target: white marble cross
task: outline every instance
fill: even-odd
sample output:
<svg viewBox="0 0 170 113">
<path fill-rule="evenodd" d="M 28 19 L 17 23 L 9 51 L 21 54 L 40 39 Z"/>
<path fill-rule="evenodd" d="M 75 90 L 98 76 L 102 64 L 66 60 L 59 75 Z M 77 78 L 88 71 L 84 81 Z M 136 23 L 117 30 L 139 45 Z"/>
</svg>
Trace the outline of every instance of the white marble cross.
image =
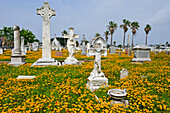
<svg viewBox="0 0 170 113">
<path fill-rule="evenodd" d="M 69 34 L 64 34 L 64 38 L 79 38 L 79 35 L 78 34 L 74 34 L 74 28 L 69 28 Z"/>
<path fill-rule="evenodd" d="M 37 15 L 41 15 L 41 16 L 43 19 L 43 26 L 42 41 L 42 59 L 49 60 L 47 59 L 51 59 L 51 50 L 50 35 L 50 18 L 53 16 L 55 16 L 55 10 L 52 10 L 50 7 L 48 2 L 44 2 L 44 6 L 43 6 L 39 9 L 37 9 Z"/>
</svg>

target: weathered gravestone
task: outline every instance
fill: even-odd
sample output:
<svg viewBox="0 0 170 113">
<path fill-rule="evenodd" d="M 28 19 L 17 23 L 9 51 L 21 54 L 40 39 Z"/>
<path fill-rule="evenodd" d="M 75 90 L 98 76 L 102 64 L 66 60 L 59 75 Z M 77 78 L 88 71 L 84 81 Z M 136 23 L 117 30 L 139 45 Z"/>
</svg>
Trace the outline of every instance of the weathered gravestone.
<svg viewBox="0 0 170 113">
<path fill-rule="evenodd" d="M 86 55 L 86 46 L 85 41 L 86 43 L 85 35 L 83 33 L 82 46 L 82 51 L 81 55 Z"/>
<path fill-rule="evenodd" d="M 112 46 L 110 47 L 109 48 L 109 54 L 115 54 L 116 52 L 116 47 Z"/>
<path fill-rule="evenodd" d="M 148 46 L 144 45 L 138 45 L 134 47 L 133 46 L 134 58 L 133 57 L 132 62 L 138 62 L 151 61 L 150 56 L 150 48 Z"/>
<path fill-rule="evenodd" d="M 63 52 L 56 52 L 55 55 L 58 56 L 63 56 Z"/>
<path fill-rule="evenodd" d="M 15 79 L 33 79 L 37 76 L 30 76 L 26 75 L 28 76 L 24 75 L 20 75 Z"/>
<path fill-rule="evenodd" d="M 52 42 L 52 48 L 51 46 L 52 50 L 54 50 L 61 51 L 62 49 L 62 47 L 59 41 L 55 38 L 54 39 Z"/>
<path fill-rule="evenodd" d="M 76 40 L 73 38 L 79 38 L 79 35 L 75 34 L 74 33 L 74 28 L 69 28 L 69 34 L 64 34 L 64 38 L 69 38 L 67 41 L 67 46 L 69 53 L 69 57 L 67 57 L 64 61 L 65 64 L 73 64 L 74 65 L 79 64 L 78 60 L 75 58 L 74 53 L 75 55 L 76 45 Z"/>
<path fill-rule="evenodd" d="M 20 27 L 16 25 L 15 24 L 13 28 L 14 34 L 14 45 L 13 54 L 11 56 L 11 62 L 8 64 L 11 64 L 15 66 L 21 65 L 26 63 L 24 60 L 25 56 L 23 55 L 21 55 L 21 44 L 20 31 Z"/>
<path fill-rule="evenodd" d="M 32 50 L 34 51 L 38 51 L 39 49 L 39 43 L 37 42 L 33 42 L 32 45 Z"/>
<path fill-rule="evenodd" d="M 37 15 L 41 15 L 41 16 L 43 19 L 43 27 L 42 42 L 42 58 L 38 59 L 35 63 L 32 64 L 32 66 L 36 65 L 37 66 L 54 65 L 58 65 L 58 62 L 53 58 L 51 58 L 51 50 L 50 35 L 50 18 L 53 16 L 55 16 L 55 10 L 52 10 L 50 7 L 48 2 L 44 2 L 44 6 L 43 6 L 39 9 L 37 9 Z"/>
<path fill-rule="evenodd" d="M 0 48 L 0 54 L 3 54 L 3 50 L 4 49 Z"/>
<path fill-rule="evenodd" d="M 22 55 L 26 55 L 24 44 L 24 37 L 22 35 L 21 40 L 21 53 Z"/>
<path fill-rule="evenodd" d="M 129 72 L 127 69 L 123 68 L 120 72 L 120 79 L 125 78 L 128 76 Z"/>
<path fill-rule="evenodd" d="M 96 90 L 94 89 L 99 89 L 99 87 L 103 86 L 101 85 L 106 85 L 108 84 L 108 80 L 105 76 L 103 72 L 101 70 L 101 55 L 107 56 L 107 45 L 105 41 L 102 37 L 97 37 L 93 39 L 90 44 L 89 55 L 91 56 L 95 56 L 94 67 L 94 69 L 93 70 L 88 78 L 87 83 L 87 87 L 92 91 Z"/>
</svg>

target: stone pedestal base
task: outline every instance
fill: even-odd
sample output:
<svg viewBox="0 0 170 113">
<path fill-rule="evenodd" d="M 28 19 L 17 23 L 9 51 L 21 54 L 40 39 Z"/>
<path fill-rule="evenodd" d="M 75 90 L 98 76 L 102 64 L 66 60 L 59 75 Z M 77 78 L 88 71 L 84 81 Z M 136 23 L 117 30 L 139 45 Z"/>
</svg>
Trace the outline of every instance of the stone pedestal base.
<svg viewBox="0 0 170 113">
<path fill-rule="evenodd" d="M 91 72 L 90 76 L 88 77 L 87 84 L 87 88 L 91 90 L 92 91 L 93 91 L 100 88 L 102 86 L 107 86 L 108 82 L 108 80 L 105 76 L 103 72 L 102 72 L 98 75 L 95 74 L 97 73 Z"/>
<path fill-rule="evenodd" d="M 112 46 L 109 48 L 109 54 L 116 54 L 116 47 Z"/>
<path fill-rule="evenodd" d="M 65 64 L 78 65 L 79 63 L 79 61 L 75 58 L 73 58 L 67 57 L 64 61 Z"/>
<path fill-rule="evenodd" d="M 11 62 L 9 64 L 16 66 L 22 65 L 26 63 L 24 60 L 25 56 L 19 55 L 17 56 L 11 56 Z"/>
<path fill-rule="evenodd" d="M 41 66 L 54 65 L 61 65 L 60 62 L 59 62 L 53 58 L 51 59 L 43 59 L 41 58 L 39 59 L 34 63 L 30 66 Z"/>
<path fill-rule="evenodd" d="M 149 58 L 134 58 L 133 57 L 132 62 L 143 62 L 147 61 L 151 62 L 151 59 Z"/>
</svg>

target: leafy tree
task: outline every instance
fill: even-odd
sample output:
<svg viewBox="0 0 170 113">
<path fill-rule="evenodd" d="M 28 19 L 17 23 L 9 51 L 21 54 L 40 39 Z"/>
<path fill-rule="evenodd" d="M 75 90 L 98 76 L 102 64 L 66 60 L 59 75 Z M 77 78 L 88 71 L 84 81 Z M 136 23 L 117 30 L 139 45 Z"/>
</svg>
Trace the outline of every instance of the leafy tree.
<svg viewBox="0 0 170 113">
<path fill-rule="evenodd" d="M 108 35 L 110 35 L 109 31 L 105 31 L 107 32 L 104 32 L 105 40 L 106 38 L 106 44 L 108 40 Z"/>
<path fill-rule="evenodd" d="M 140 27 L 138 22 L 133 22 L 131 23 L 132 35 L 133 33 L 132 38 L 132 48 L 133 46 L 133 40 L 135 33 L 136 35 L 136 29 L 137 31 L 139 27 Z"/>
<path fill-rule="evenodd" d="M 115 29 L 116 31 L 117 27 L 117 23 L 113 22 L 115 21 L 111 21 L 110 20 L 109 25 L 105 26 L 109 29 L 111 36 L 111 47 L 112 45 L 112 36 L 114 32 Z"/>
<path fill-rule="evenodd" d="M 123 19 L 123 24 L 120 25 L 120 28 L 123 28 L 124 32 L 123 45 L 123 49 L 125 49 L 125 35 L 128 30 L 128 25 L 130 27 L 131 26 L 131 22 L 129 20 Z"/>
<path fill-rule="evenodd" d="M 148 23 L 144 29 L 145 33 L 146 31 L 146 36 L 145 45 L 147 45 L 147 39 L 149 32 L 150 30 L 151 32 L 151 27 Z"/>
<path fill-rule="evenodd" d="M 95 37 L 97 37 L 102 36 L 98 33 L 95 33 Z"/>
<path fill-rule="evenodd" d="M 35 36 L 32 32 L 32 31 L 27 30 L 23 28 L 20 32 L 20 36 L 23 36 L 25 40 L 25 44 L 28 44 L 26 43 L 30 44 L 38 40 L 39 39 L 35 39 Z"/>
</svg>

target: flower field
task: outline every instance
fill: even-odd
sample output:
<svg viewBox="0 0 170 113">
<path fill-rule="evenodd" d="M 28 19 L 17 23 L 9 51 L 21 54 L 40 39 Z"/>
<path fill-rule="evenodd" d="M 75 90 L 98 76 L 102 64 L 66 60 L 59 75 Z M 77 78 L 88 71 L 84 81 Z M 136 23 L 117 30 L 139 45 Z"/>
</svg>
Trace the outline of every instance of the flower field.
<svg viewBox="0 0 170 113">
<path fill-rule="evenodd" d="M 36 67 L 30 67 L 32 63 L 36 61 L 39 58 L 41 58 L 41 51 L 36 52 L 32 52 L 28 51 L 26 58 L 27 64 L 21 66 L 15 67 L 4 63 L 0 65 L 0 112 L 18 112 L 22 113 L 24 112 L 28 113 L 33 112 L 45 112 L 76 113 L 97 113 L 101 112 L 110 113 L 114 112 L 123 113 L 138 113 L 147 112 L 166 113 L 170 112 L 170 56 L 163 52 L 157 54 L 151 53 L 150 57 L 152 61 L 143 63 L 133 64 L 131 62 L 132 56 L 128 56 L 123 51 L 120 57 L 117 52 L 117 54 L 108 55 L 107 57 L 102 57 L 102 70 L 108 79 L 109 83 L 109 87 L 105 88 L 101 88 L 92 92 L 86 88 L 87 79 L 93 69 L 94 62 L 85 62 L 78 66 L 74 65 L 56 66 Z M 109 97 L 107 94 L 108 90 L 113 88 L 118 88 L 122 89 L 126 88 L 128 92 L 128 96 L 126 98 L 130 104 L 126 107 L 119 105 L 110 105 Z M 10 61 L 11 51 L 6 50 L 3 55 L 0 55 L 0 61 Z M 64 50 L 63 52 L 63 56 L 55 56 L 56 51 L 52 51 L 52 57 L 58 60 L 64 60 L 68 55 L 68 51 Z M 33 75 L 37 77 L 32 80 L 18 80 L 15 78 L 19 75 Z M 120 71 L 125 67 L 129 72 L 129 76 L 125 79 L 120 79 Z M 82 59 L 93 60 L 94 57 L 81 56 L 81 52 L 79 52 L 74 56 L 79 60 L 84 60 Z M 95 98 L 95 94 L 99 97 L 100 102 Z"/>
</svg>

